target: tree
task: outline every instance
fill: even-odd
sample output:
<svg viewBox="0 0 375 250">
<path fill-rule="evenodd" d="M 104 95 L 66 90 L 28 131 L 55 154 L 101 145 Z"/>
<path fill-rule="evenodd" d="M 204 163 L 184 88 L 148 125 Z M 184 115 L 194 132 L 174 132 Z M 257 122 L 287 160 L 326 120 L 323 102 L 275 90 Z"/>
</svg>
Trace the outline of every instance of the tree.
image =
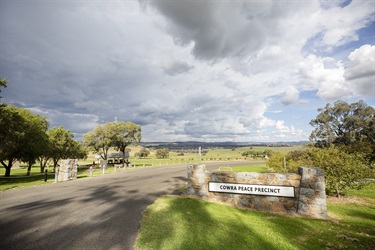
<svg viewBox="0 0 375 250">
<path fill-rule="evenodd" d="M 0 78 L 0 87 L 4 87 L 5 89 L 7 86 L 7 78 Z M 0 100 L 2 98 L 0 95 Z M 1 92 L 1 88 L 0 89 L 0 94 Z"/>
<path fill-rule="evenodd" d="M 25 124 L 26 126 L 23 131 L 25 136 L 23 140 L 22 147 L 20 148 L 19 159 L 24 162 L 28 163 L 27 175 L 30 175 L 32 166 L 36 161 L 45 151 L 48 145 L 48 137 L 46 133 L 49 124 L 47 123 L 46 117 L 34 114 L 31 114 L 29 110 L 24 109 L 20 109 L 21 114 L 25 120 Z"/>
<path fill-rule="evenodd" d="M 85 145 L 95 153 L 96 153 L 100 154 L 101 158 L 105 160 L 107 160 L 108 152 L 109 148 L 113 145 L 113 139 L 115 132 L 115 128 L 112 123 L 107 123 L 102 126 L 101 124 L 97 125 L 93 131 L 89 131 L 89 132 L 83 135 L 83 141 Z"/>
<path fill-rule="evenodd" d="M 114 132 L 111 137 L 113 146 L 117 149 L 115 150 L 122 152 L 123 156 L 123 164 L 125 164 L 125 156 L 126 148 L 130 145 L 138 145 L 141 140 L 141 126 L 133 123 L 131 122 L 126 122 L 121 121 L 117 122 L 114 122 L 112 126 L 114 126 Z"/>
<path fill-rule="evenodd" d="M 311 165 L 317 166 L 324 170 L 326 188 L 333 191 L 338 197 L 349 188 L 359 188 L 365 184 L 362 180 L 367 177 L 374 177 L 374 171 L 364 162 L 363 157 L 360 153 L 355 153 L 351 154 L 347 153 L 343 146 L 336 146 L 332 145 L 327 148 L 313 148 L 308 151 L 311 156 Z"/>
<path fill-rule="evenodd" d="M 55 169 L 60 159 L 64 159 L 73 158 L 82 159 L 87 157 L 87 152 L 82 144 L 74 140 L 74 134 L 68 130 L 61 126 L 57 127 L 54 127 L 47 131 L 47 134 L 49 139 L 48 143 L 49 147 L 44 156 L 47 160 L 49 158 L 53 160 L 54 169 Z M 45 164 L 43 168 L 41 163 L 41 171 L 43 173 Z"/>
<path fill-rule="evenodd" d="M 161 149 L 157 149 L 156 152 L 156 157 L 160 159 L 161 158 L 169 158 L 169 149 L 167 148 L 163 148 Z"/>
<path fill-rule="evenodd" d="M 48 127 L 48 123 L 44 117 L 38 115 L 32 114 L 29 110 L 15 107 L 11 105 L 0 105 L 0 128 L 1 126 L 0 135 L 0 161 L 6 170 L 5 175 L 6 177 L 10 176 L 11 169 L 15 160 L 21 160 L 26 162 L 29 164 L 28 171 L 30 174 L 31 166 L 35 161 L 43 152 L 44 148 L 46 145 L 46 131 Z"/>
<path fill-rule="evenodd" d="M 108 159 L 107 158 L 109 148 L 113 146 L 118 151 L 122 152 L 123 156 L 123 164 L 125 164 L 125 156 L 126 148 L 130 145 L 138 145 L 141 139 L 141 129 L 140 125 L 135 124 L 131 122 L 126 122 L 120 121 L 118 122 L 108 122 L 102 126 L 103 125 L 99 125 L 92 131 L 90 131 L 83 136 L 83 140 L 85 145 L 94 151 L 94 153 L 99 153 L 104 160 Z"/>
<path fill-rule="evenodd" d="M 361 152 L 357 149 L 367 148 L 366 158 L 371 162 L 374 162 L 375 158 L 375 109 L 367 104 L 361 100 L 355 103 L 349 104 L 343 101 L 336 101 L 333 106 L 329 103 L 323 108 L 318 109 L 319 115 L 309 123 L 315 128 L 309 138 L 314 142 L 316 146 L 323 147 L 328 147 L 332 144 L 337 145 L 345 145 L 345 148 L 353 152 Z"/>
<path fill-rule="evenodd" d="M 143 158 L 148 156 L 150 155 L 150 151 L 146 148 L 142 148 L 138 153 L 137 155 L 139 158 Z"/>
<path fill-rule="evenodd" d="M 5 170 L 5 177 L 9 177 L 13 164 L 18 158 L 20 149 L 22 145 L 24 138 L 23 128 L 25 127 L 23 117 L 18 113 L 19 109 L 13 106 L 9 105 L 2 105 L 0 108 L 0 162 L 4 166 Z"/>
</svg>

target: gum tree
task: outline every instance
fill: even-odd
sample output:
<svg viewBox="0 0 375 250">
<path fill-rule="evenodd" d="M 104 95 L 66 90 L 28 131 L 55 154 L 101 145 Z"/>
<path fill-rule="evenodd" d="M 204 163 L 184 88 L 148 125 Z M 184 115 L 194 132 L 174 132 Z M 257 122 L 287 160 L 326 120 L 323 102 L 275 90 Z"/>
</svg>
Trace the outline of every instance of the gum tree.
<svg viewBox="0 0 375 250">
<path fill-rule="evenodd" d="M 113 145 L 117 151 L 120 151 L 123 155 L 123 167 L 125 163 L 125 156 L 126 148 L 131 145 L 138 145 L 141 140 L 141 126 L 131 122 L 127 122 L 119 121 L 120 122 L 115 122 L 113 123 L 114 129 L 114 131 L 112 139 Z"/>
<path fill-rule="evenodd" d="M 345 149 L 349 152 L 362 152 L 366 154 L 366 159 L 373 163 L 375 159 L 375 109 L 361 100 L 355 103 L 349 104 L 343 101 L 336 101 L 333 105 L 328 103 L 324 108 L 318 109 L 319 115 L 309 123 L 315 128 L 310 135 L 310 140 L 314 142 L 317 147 L 327 147 L 333 144 L 336 145 L 346 145 Z"/>
<path fill-rule="evenodd" d="M 111 123 L 107 123 L 103 125 L 98 125 L 91 131 L 83 135 L 83 141 L 85 145 L 95 153 L 96 153 L 100 154 L 101 158 L 105 160 L 107 160 L 108 152 L 109 148 L 113 145 L 113 136 L 114 130 L 113 132 L 114 127 Z"/>
</svg>

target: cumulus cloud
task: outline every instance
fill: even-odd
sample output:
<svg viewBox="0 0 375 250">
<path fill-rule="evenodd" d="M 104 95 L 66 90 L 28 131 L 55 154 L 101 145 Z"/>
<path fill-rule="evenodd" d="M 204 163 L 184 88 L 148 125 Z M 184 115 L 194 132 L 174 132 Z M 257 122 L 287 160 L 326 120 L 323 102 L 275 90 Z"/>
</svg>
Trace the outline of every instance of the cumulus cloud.
<svg viewBox="0 0 375 250">
<path fill-rule="evenodd" d="M 371 68 L 374 50 L 372 45 L 357 47 L 349 42 L 360 39 L 358 31 L 369 26 L 373 19 L 375 10 L 370 6 L 371 1 L 338 2 L 334 4 L 318 1 L 293 1 L 286 4 L 279 1 L 152 1 L 120 1 L 48 1 L 28 3 L 17 1 L 2 1 L 0 11 L 0 77 L 7 77 L 9 81 L 8 87 L 2 92 L 4 101 L 32 109 L 48 118 L 52 125 L 64 125 L 78 135 L 93 128 L 97 124 L 117 119 L 142 124 L 143 140 L 235 140 L 239 141 L 264 140 L 300 140 L 307 139 L 309 132 L 308 121 L 317 114 L 313 113 L 307 120 L 297 122 L 306 125 L 297 126 L 296 118 L 285 112 L 283 108 L 294 109 L 295 104 L 308 103 L 301 101 L 307 91 L 326 101 L 355 96 L 367 96 L 373 80 Z M 339 45 L 354 46 L 347 60 L 335 58 L 335 52 Z M 276 110 L 283 113 L 281 118 L 269 111 Z M 319 107 L 308 108 L 315 111 Z"/>
<path fill-rule="evenodd" d="M 350 88 L 358 95 L 371 96 L 375 96 L 375 45 L 366 44 L 357 49 L 350 53 L 347 64 L 345 70 L 344 76 Z"/>
<path fill-rule="evenodd" d="M 295 88 L 291 86 L 290 86 L 286 88 L 283 94 L 281 101 L 284 105 L 287 105 L 295 103 L 299 100 L 299 91 Z"/>
</svg>

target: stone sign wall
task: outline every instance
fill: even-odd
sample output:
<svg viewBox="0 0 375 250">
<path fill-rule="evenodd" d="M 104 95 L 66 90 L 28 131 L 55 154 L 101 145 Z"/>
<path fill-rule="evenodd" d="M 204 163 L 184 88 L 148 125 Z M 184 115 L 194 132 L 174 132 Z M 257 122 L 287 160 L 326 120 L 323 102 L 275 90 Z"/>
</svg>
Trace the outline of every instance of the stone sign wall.
<svg viewBox="0 0 375 250">
<path fill-rule="evenodd" d="M 216 171 L 212 172 L 208 172 L 204 164 L 200 165 L 192 165 L 188 167 L 188 194 L 200 197 L 211 201 L 228 203 L 240 207 L 245 207 L 268 212 L 295 213 L 311 217 L 322 218 L 327 218 L 324 177 L 323 170 L 312 167 L 299 167 L 299 174 L 263 173 L 241 172 L 242 173 Z"/>
<path fill-rule="evenodd" d="M 58 175 L 58 182 L 68 181 L 70 180 L 77 179 L 77 172 L 78 160 L 76 159 L 62 159 L 60 163 L 60 167 Z"/>
</svg>

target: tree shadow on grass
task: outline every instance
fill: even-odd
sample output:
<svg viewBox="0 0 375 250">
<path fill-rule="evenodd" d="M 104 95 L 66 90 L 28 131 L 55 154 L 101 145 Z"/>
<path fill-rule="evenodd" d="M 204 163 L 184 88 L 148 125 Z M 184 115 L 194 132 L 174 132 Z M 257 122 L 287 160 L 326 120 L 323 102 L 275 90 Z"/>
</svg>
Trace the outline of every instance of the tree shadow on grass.
<svg viewBox="0 0 375 250">
<path fill-rule="evenodd" d="M 137 242 L 138 249 L 279 249 L 277 244 L 268 241 L 263 232 L 258 232 L 246 223 L 242 222 L 240 217 L 233 216 L 225 213 L 231 211 L 222 205 L 223 213 L 219 214 L 213 212 L 217 205 L 197 199 L 189 198 L 163 197 L 145 211 L 140 233 Z M 230 219 L 223 220 L 223 218 L 230 216 Z"/>
</svg>

